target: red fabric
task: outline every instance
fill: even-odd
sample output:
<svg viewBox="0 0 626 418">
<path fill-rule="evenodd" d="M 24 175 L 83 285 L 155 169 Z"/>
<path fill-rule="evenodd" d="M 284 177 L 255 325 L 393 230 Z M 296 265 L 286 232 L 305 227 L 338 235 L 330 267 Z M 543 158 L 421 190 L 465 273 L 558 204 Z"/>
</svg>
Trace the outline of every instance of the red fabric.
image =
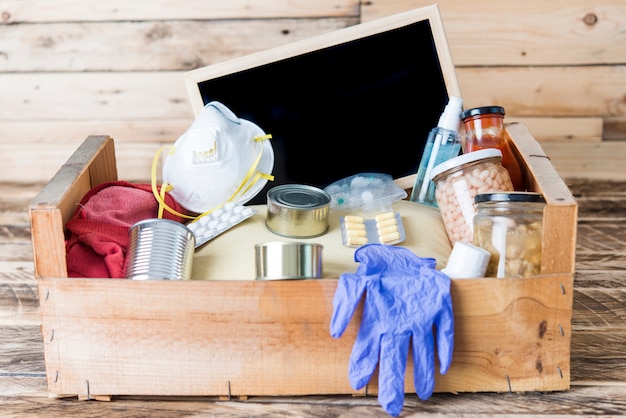
<svg viewBox="0 0 626 418">
<path fill-rule="evenodd" d="M 102 184 L 92 189 L 84 196 L 72 217 L 66 224 L 68 235 L 66 245 L 68 277 L 110 278 L 123 278 L 126 253 L 129 242 L 128 231 L 133 224 L 144 219 L 156 218 L 158 214 L 158 204 L 149 184 L 135 184 L 124 181 L 116 181 Z M 165 203 L 179 213 L 189 214 L 166 192 Z M 164 209 L 163 218 L 181 222 L 186 220 Z"/>
</svg>

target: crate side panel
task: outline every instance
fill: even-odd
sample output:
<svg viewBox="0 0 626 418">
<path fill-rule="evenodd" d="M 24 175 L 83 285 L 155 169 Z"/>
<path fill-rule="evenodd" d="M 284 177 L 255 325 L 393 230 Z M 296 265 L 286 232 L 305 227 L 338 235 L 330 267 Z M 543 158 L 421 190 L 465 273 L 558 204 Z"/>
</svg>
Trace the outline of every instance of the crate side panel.
<svg viewBox="0 0 626 418">
<path fill-rule="evenodd" d="M 142 282 L 122 280 L 80 279 L 52 279 L 41 282 L 41 291 L 50 294 L 42 303 L 43 326 L 54 335 L 54 346 L 49 353 L 58 353 L 58 378 L 49 389 L 56 394 L 84 394 L 85 381 L 89 381 L 91 394 L 114 395 L 118 394 L 191 396 L 198 395 L 278 395 L 332 393 L 354 393 L 347 381 L 347 361 L 355 335 L 355 324 L 350 327 L 342 339 L 331 339 L 329 332 L 329 314 L 336 281 L 244 282 L 193 281 L 189 282 Z"/>
<path fill-rule="evenodd" d="M 33 253 L 35 264 L 35 273 L 37 277 L 67 277 L 64 225 L 74 212 L 82 197 L 94 186 L 103 182 L 115 180 L 117 175 L 114 144 L 113 140 L 106 136 L 89 136 L 59 170 L 51 180 L 29 204 L 29 213 L 32 233 Z"/>
<path fill-rule="evenodd" d="M 40 283 L 42 293 L 49 295 L 41 304 L 45 333 L 55 337 L 46 344 L 46 358 L 49 373 L 59 378 L 50 382 L 50 391 L 57 394 L 85 394 L 85 382 L 89 381 L 91 394 L 161 395 L 184 396 L 354 394 L 348 383 L 347 367 L 360 316 L 358 311 L 345 334 L 337 340 L 328 336 L 336 280 L 261 282 L 136 282 L 124 280 L 77 279 L 46 279 Z M 568 330 L 571 317 L 571 292 L 561 294 L 561 282 L 569 290 L 572 285 L 571 276 L 559 276 L 525 280 L 475 280 L 455 281 L 453 287 L 456 327 L 454 360 L 448 374 L 436 376 L 436 392 L 559 390 L 569 387 L 569 333 L 561 334 L 559 325 Z M 409 357 L 405 384 L 406 392 L 413 392 L 413 360 Z M 367 389 L 368 393 L 377 393 L 377 379 L 374 375 Z"/>
<path fill-rule="evenodd" d="M 64 223 L 61 211 L 57 209 L 35 209 L 31 208 L 29 211 L 31 230 L 31 237 L 33 249 L 33 258 L 36 278 L 43 277 L 68 277 L 67 269 L 65 245 L 64 232 Z"/>
<path fill-rule="evenodd" d="M 525 169 L 528 189 L 543 194 L 547 204 L 544 210 L 542 247 L 542 274 L 574 273 L 577 228 L 577 203 L 571 192 L 557 172 L 538 142 L 532 136 L 524 124 L 512 124 L 507 126 L 507 132 L 510 137 L 515 152 L 523 163 Z"/>
<path fill-rule="evenodd" d="M 437 381 L 436 391 L 447 392 L 563 390 L 569 388 L 570 335 L 573 293 L 573 275 L 557 275 L 525 279 L 491 279 L 453 280 L 452 293 L 455 312 L 455 350 L 452 366 L 446 375 Z"/>
</svg>

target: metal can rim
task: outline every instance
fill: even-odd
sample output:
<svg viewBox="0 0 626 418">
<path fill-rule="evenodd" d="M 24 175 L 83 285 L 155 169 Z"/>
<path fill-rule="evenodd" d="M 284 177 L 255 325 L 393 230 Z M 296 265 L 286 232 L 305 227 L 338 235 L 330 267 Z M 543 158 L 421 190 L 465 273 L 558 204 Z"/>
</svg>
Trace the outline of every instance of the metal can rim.
<svg viewBox="0 0 626 418">
<path fill-rule="evenodd" d="M 313 186 L 297 184 L 286 184 L 274 187 L 268 191 L 267 195 L 268 203 L 271 201 L 274 204 L 284 207 L 297 210 L 309 210 L 323 207 L 329 204 L 331 200 L 330 195 L 323 190 Z M 290 200 L 286 197 L 293 197 L 294 192 L 298 193 L 298 197 L 303 198 L 313 198 L 308 201 L 300 200 L 302 201 Z"/>
</svg>

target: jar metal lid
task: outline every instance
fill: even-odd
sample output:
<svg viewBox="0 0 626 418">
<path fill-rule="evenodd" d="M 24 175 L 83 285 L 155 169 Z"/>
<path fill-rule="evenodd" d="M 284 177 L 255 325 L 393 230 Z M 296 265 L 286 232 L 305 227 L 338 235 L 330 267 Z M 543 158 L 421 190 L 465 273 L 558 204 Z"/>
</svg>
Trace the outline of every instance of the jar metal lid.
<svg viewBox="0 0 626 418">
<path fill-rule="evenodd" d="M 499 106 L 487 106 L 483 107 L 479 107 L 473 108 L 466 110 L 461 113 L 461 120 L 471 116 L 477 116 L 487 114 L 499 114 L 503 116 L 505 115 L 505 111 L 503 107 Z"/>
<path fill-rule="evenodd" d="M 311 209 L 323 207 L 330 203 L 330 196 L 324 191 L 318 188 L 310 186 L 297 184 L 285 184 L 287 185 L 276 186 L 268 191 L 268 199 L 270 199 L 276 204 L 293 209 Z"/>
<path fill-rule="evenodd" d="M 509 202 L 532 203 L 545 203 L 545 200 L 542 194 L 531 192 L 498 192 L 494 193 L 489 193 L 477 194 L 474 199 L 476 204 L 488 202 Z"/>
<path fill-rule="evenodd" d="M 448 160 L 433 167 L 430 174 L 430 180 L 434 179 L 438 175 L 448 170 L 473 162 L 486 159 L 498 157 L 500 160 L 502 157 L 502 153 L 499 149 L 493 148 L 488 148 L 470 152 Z"/>
</svg>

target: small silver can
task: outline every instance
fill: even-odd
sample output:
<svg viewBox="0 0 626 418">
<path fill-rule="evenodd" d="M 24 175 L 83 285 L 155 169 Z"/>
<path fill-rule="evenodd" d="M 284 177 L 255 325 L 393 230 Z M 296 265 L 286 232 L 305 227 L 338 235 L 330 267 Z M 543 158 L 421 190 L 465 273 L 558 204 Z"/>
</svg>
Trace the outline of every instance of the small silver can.
<svg viewBox="0 0 626 418">
<path fill-rule="evenodd" d="M 330 196 L 324 191 L 312 186 L 293 184 L 289 184 L 274 187 L 267 192 L 267 208 L 266 225 L 269 230 L 279 235 L 292 238 L 310 238 L 322 235 L 327 232 L 329 225 Z"/>
<path fill-rule="evenodd" d="M 304 242 L 276 242 L 257 244 L 255 248 L 256 274 L 256 280 L 308 279 L 313 278 L 321 278 L 323 274 L 322 261 L 323 246 L 321 244 Z"/>
<path fill-rule="evenodd" d="M 129 236 L 130 240 L 126 260 L 125 277 L 134 280 L 185 280 L 190 279 L 191 275 L 193 258 L 195 247 L 195 238 L 191 230 L 181 223 L 165 219 L 148 219 L 136 223 L 129 229 Z"/>
</svg>

